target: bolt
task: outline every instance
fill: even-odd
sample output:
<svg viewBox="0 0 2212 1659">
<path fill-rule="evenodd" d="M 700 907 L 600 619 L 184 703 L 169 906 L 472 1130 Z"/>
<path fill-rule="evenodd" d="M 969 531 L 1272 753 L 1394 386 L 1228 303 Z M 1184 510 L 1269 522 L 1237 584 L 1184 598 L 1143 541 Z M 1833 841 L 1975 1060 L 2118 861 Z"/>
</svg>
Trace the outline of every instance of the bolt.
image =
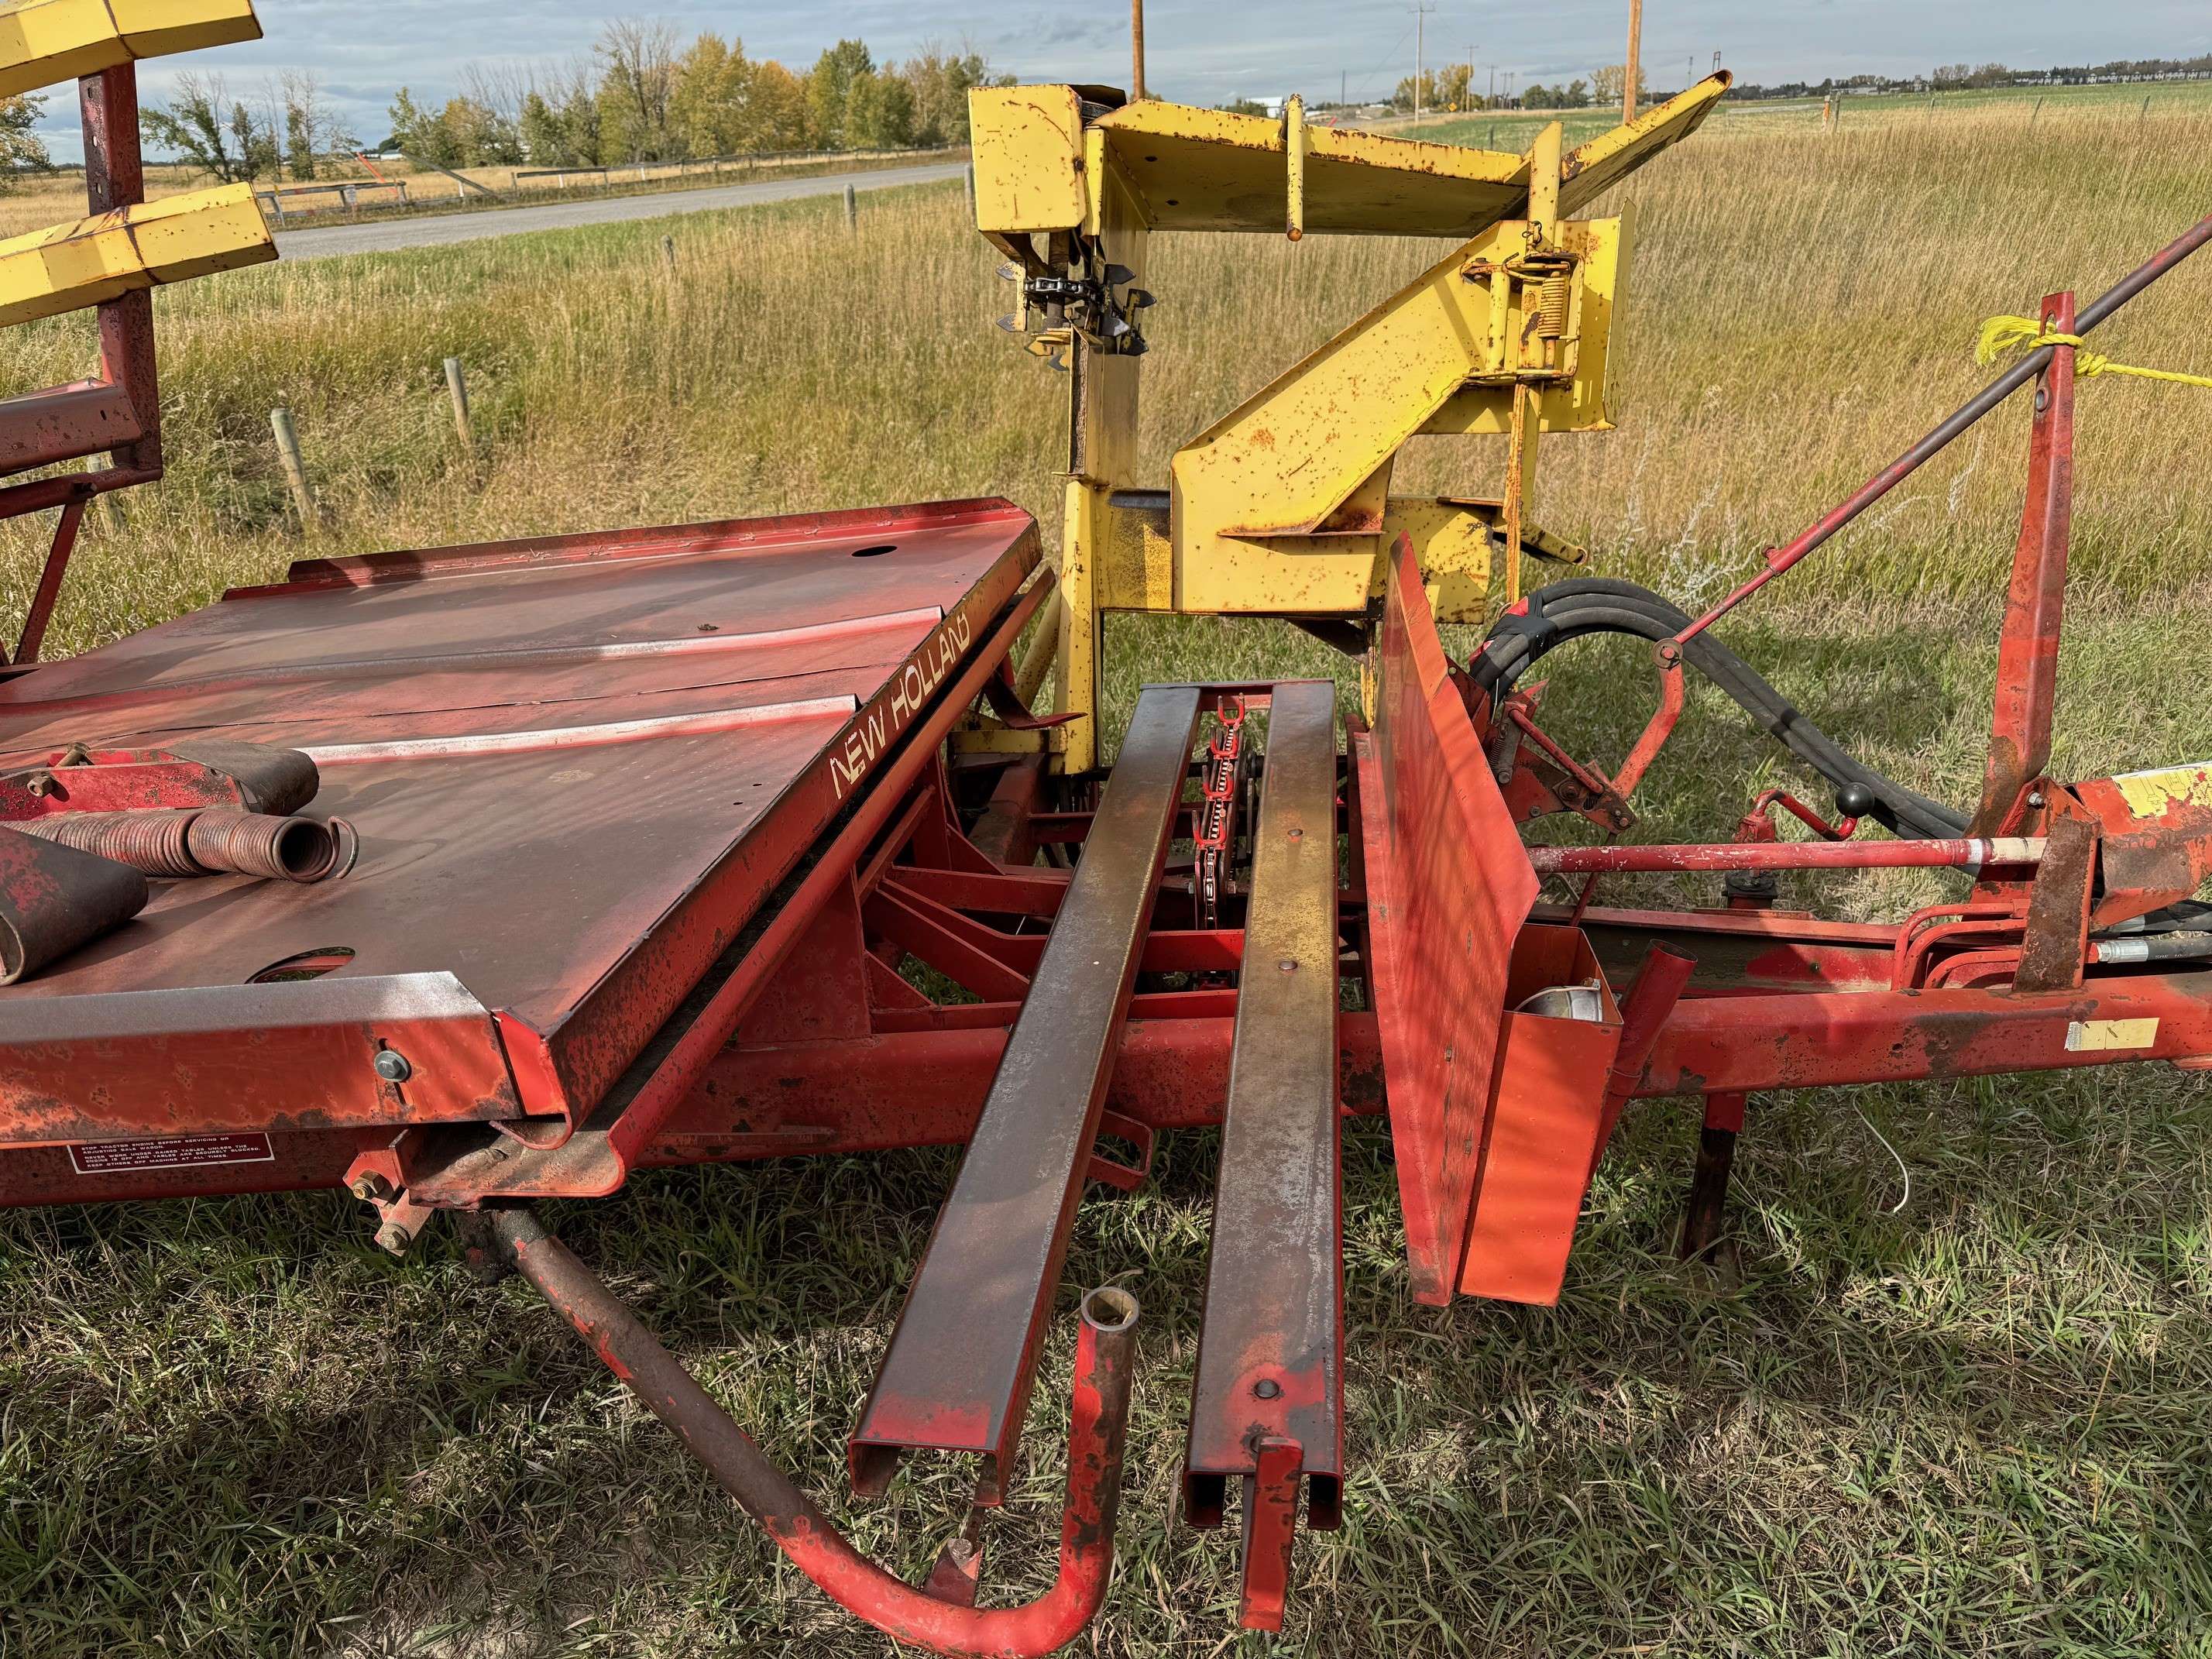
<svg viewBox="0 0 2212 1659">
<path fill-rule="evenodd" d="M 26 783 L 26 788 L 33 796 L 42 798 L 52 795 L 57 792 L 58 786 L 50 772 L 40 771 L 32 775 Z"/>
<path fill-rule="evenodd" d="M 393 1257 L 404 1257 L 411 1244 L 413 1236 L 408 1230 L 394 1222 L 386 1222 L 377 1230 L 374 1241 Z"/>
<path fill-rule="evenodd" d="M 1304 834 L 1304 829 L 1293 828 L 1287 832 L 1288 839 L 1293 842 L 1302 840 Z"/>
<path fill-rule="evenodd" d="M 349 1190 L 356 1198 L 364 1202 L 374 1202 L 391 1197 L 392 1189 L 388 1181 L 379 1173 L 365 1172 L 353 1179 L 349 1185 Z"/>
<path fill-rule="evenodd" d="M 2045 797 L 2041 791 L 2033 791 L 2027 795 L 2027 803 L 2030 808 L 2041 809 L 2045 805 Z"/>
<path fill-rule="evenodd" d="M 1290 973 L 1295 971 L 1297 964 L 1293 959 L 1280 959 L 1278 963 L 1279 970 L 1285 973 Z"/>
<path fill-rule="evenodd" d="M 385 1049 L 377 1054 L 373 1063 L 376 1075 L 387 1082 L 397 1084 L 406 1082 L 412 1076 L 412 1066 L 404 1055 L 395 1050 Z"/>
<path fill-rule="evenodd" d="M 1281 1385 L 1273 1379 L 1263 1378 L 1255 1383 L 1253 1392 L 1256 1397 L 1264 1400 L 1273 1400 L 1281 1395 Z"/>
</svg>

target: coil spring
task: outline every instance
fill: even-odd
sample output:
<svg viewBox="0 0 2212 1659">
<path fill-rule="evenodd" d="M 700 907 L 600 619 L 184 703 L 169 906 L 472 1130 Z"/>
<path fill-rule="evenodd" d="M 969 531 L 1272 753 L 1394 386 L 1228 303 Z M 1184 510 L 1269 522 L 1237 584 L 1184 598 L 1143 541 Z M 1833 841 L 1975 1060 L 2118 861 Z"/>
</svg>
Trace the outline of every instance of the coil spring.
<svg viewBox="0 0 2212 1659">
<path fill-rule="evenodd" d="M 337 873 L 354 842 L 349 832 L 315 820 L 222 809 L 187 809 L 60 814 L 10 822 L 9 827 L 129 866 L 150 877 L 179 878 L 224 872 L 310 884 Z"/>
<path fill-rule="evenodd" d="M 1537 332 L 1540 338 L 1556 340 L 1563 338 L 1567 330 L 1571 293 L 1571 277 L 1567 272 L 1559 272 L 1547 278 L 1541 286 Z"/>
<path fill-rule="evenodd" d="M 207 873 L 188 848 L 188 836 L 198 812 L 190 811 L 61 813 L 11 822 L 8 827 L 126 865 L 149 876 L 181 878 Z"/>
<path fill-rule="evenodd" d="M 306 883 L 317 881 L 330 874 L 337 857 L 337 839 L 327 825 L 311 819 L 211 808 L 192 815 L 185 836 L 190 855 L 203 868 Z"/>
</svg>

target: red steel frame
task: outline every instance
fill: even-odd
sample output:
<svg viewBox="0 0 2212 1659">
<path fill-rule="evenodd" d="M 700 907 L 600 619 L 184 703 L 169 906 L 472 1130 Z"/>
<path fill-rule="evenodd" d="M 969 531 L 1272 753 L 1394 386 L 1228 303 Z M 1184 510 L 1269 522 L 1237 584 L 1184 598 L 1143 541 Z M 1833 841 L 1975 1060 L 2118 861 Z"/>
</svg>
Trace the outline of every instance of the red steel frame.
<svg viewBox="0 0 2212 1659">
<path fill-rule="evenodd" d="M 10 518 L 57 507 L 62 509 L 12 661 L 18 665 L 35 661 L 76 540 L 86 504 L 98 495 L 161 478 L 163 466 L 151 293 L 140 289 L 97 306 L 99 362 L 96 374 L 79 382 L 0 400 L 0 477 L 100 453 L 109 456 L 108 465 L 88 471 L 0 487 L 0 518 Z M 145 200 L 136 65 L 128 63 L 80 79 L 79 86 L 88 213 L 114 212 Z"/>
</svg>

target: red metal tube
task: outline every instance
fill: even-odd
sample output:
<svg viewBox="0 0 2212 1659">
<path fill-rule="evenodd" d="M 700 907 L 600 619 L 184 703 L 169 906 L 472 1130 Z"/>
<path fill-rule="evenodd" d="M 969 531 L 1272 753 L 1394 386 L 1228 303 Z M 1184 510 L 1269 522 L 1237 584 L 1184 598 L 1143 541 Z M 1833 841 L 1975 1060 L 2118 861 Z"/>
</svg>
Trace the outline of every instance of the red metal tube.
<svg viewBox="0 0 2212 1659">
<path fill-rule="evenodd" d="M 1535 847 L 1526 849 L 1538 874 L 1632 873 L 1837 868 L 1956 867 L 1977 871 L 1988 866 L 2027 866 L 2040 862 L 2045 842 L 2042 837 L 1999 837 L 1915 841 L 1792 843 L 1722 843 L 1631 846 Z"/>
<path fill-rule="evenodd" d="M 1887 466 L 1869 477 L 1854 494 L 1784 546 L 1765 552 L 1765 567 L 1661 647 L 1674 651 L 1718 621 L 1751 595 L 1827 541 L 2014 392 L 2035 379 L 2052 360 L 2055 347 L 2043 344 L 2013 363 L 1984 389 Z M 2082 310 L 2070 331 L 2085 336 L 2156 279 L 2212 240 L 2212 216 L 2206 217 Z"/>
<path fill-rule="evenodd" d="M 831 1598 L 896 1640 L 941 1653 L 1025 1659 L 1053 1652 L 1074 1638 L 1097 1612 L 1110 1575 L 1138 1312 L 1135 1298 L 1109 1287 L 1091 1291 L 1084 1301 L 1073 1386 L 1067 1493 L 1056 1580 L 1042 1596 L 1017 1608 L 980 1609 L 938 1598 L 901 1580 L 856 1552 L 823 1511 L 793 1486 L 608 1288 L 525 1209 L 495 1212 L 493 1233 L 516 1266 L 746 1510 L 759 1521 L 790 1559 Z"/>
</svg>

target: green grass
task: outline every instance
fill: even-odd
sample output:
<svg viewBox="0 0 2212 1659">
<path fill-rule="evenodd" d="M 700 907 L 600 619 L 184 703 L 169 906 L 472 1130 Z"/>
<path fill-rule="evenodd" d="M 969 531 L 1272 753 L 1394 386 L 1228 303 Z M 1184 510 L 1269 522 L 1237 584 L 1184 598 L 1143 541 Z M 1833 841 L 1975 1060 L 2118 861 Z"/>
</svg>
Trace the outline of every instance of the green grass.
<svg viewBox="0 0 2212 1659">
<path fill-rule="evenodd" d="M 1088 1651 L 1110 1655 L 2212 1655 L 2212 1100 L 2200 1079 L 2139 1067 L 1759 1099 L 1738 1162 L 1738 1285 L 1668 1259 L 1696 1125 L 1683 1102 L 1638 1107 L 1596 1179 L 1559 1309 L 1411 1304 L 1387 1137 L 1361 1124 L 1346 1146 L 1350 1484 L 1344 1532 L 1299 1540 L 1299 1595 L 1281 1642 L 1232 1637 L 1235 1539 L 1178 1528 L 1172 1510 L 1203 1281 L 1215 1136 L 1168 1136 L 1152 1184 L 1083 1206 L 1030 1429 L 1030 1462 L 992 1539 L 990 1576 L 1007 1600 L 1037 1586 L 1055 1522 L 1074 1289 L 1114 1279 L 1146 1307 L 1120 1571 Z M 318 1195 L 0 1214 L 0 1656 L 874 1655 L 884 1650 L 790 1569 L 525 1286 L 477 1285 L 436 1231 L 404 1265 L 376 1254 L 357 1206 Z M 77 650 L 319 551 L 1000 490 L 1052 517 L 1056 383 L 988 327 L 1005 300 L 949 186 L 869 198 L 857 239 L 824 203 L 237 275 L 161 296 L 173 475 L 89 533 L 57 633 Z M 1982 116 L 1815 128 L 1732 112 L 1636 181 L 1642 223 L 1613 434 L 1547 446 L 1540 515 L 1620 570 L 1691 597 L 1734 576 L 1972 387 L 1972 324 L 2065 280 L 2095 288 L 2205 210 L 2208 122 L 2155 108 L 2146 126 Z M 865 1544 L 919 1571 L 958 1507 L 951 1472 L 925 1466 L 876 1504 L 837 1497 L 848 1432 L 955 1164 L 930 1152 L 655 1174 L 550 1220 Z M 1733 644 L 1866 759 L 1954 801 L 1972 793 L 1994 672 L 1995 588 L 2016 520 L 2023 433 L 2014 410 L 1728 629 Z M 2203 672 L 2211 398 L 2106 382 L 2083 392 L 2075 583 L 2057 769 L 2087 774 L 2212 754 Z M 1218 238 L 1159 250 L 1145 465 L 1437 253 L 1432 246 Z M 1652 836 L 1723 835 L 1759 786 L 1805 778 L 1705 696 L 1645 790 Z M 1285 625 L 1160 618 L 1109 630 L 1110 730 L 1145 678 L 1342 669 Z M 1621 753 L 1649 707 L 1643 655 L 1588 646 L 1553 659 L 1550 725 L 1601 763 Z M 2111 349 L 2197 368 L 2212 270 L 2189 270 L 2144 302 Z M 275 402 L 297 410 L 332 524 L 312 542 L 291 531 L 265 426 Z M 84 332 L 58 323 L 0 337 L 11 386 L 78 373 Z M 1895 917 L 1934 879 L 1898 872 L 1789 892 L 1847 915 Z M 461 456 L 439 402 L 438 360 L 469 362 L 483 449 Z M 1422 446 L 1408 487 L 1479 487 L 1496 457 Z M 0 537 L 0 611 L 19 611 L 33 572 L 32 526 Z"/>
</svg>

